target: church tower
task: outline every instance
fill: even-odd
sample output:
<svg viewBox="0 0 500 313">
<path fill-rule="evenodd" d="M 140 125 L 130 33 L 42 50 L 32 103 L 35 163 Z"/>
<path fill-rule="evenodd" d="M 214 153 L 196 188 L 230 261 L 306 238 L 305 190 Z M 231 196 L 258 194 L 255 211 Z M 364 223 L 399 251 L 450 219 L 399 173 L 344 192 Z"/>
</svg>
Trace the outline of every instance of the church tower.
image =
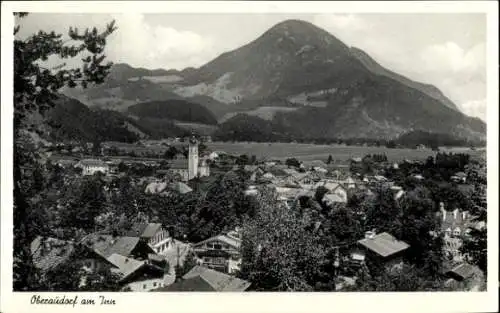
<svg viewBox="0 0 500 313">
<path fill-rule="evenodd" d="M 198 141 L 194 135 L 193 134 L 189 140 L 188 157 L 188 180 L 190 180 L 198 176 L 199 155 L 198 154 Z"/>
</svg>

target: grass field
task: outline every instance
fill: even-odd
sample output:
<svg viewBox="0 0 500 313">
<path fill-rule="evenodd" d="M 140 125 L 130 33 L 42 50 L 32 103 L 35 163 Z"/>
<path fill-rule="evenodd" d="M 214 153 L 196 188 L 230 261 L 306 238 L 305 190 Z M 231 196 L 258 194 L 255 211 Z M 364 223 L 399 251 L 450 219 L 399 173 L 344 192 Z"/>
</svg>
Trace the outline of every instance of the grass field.
<svg viewBox="0 0 500 313">
<path fill-rule="evenodd" d="M 330 145 L 299 144 L 295 143 L 241 143 L 243 142 L 233 143 L 213 142 L 207 144 L 208 148 L 214 151 L 223 151 L 230 154 L 241 154 L 256 155 L 257 158 L 276 159 L 284 159 L 294 157 L 302 161 L 317 160 L 322 160 L 326 161 L 329 155 L 332 155 L 333 159 L 340 161 L 346 161 L 353 157 L 362 157 L 367 154 L 378 154 L 385 153 L 390 161 L 400 161 L 405 159 L 418 160 L 424 160 L 429 156 L 433 156 L 437 153 L 429 149 L 422 150 L 406 149 L 390 149 L 383 147 L 370 147 L 352 146 Z M 484 153 L 483 151 L 472 151 L 465 148 L 458 148 L 454 149 L 446 149 L 442 151 L 460 153 L 467 153 L 472 156 Z"/>
</svg>

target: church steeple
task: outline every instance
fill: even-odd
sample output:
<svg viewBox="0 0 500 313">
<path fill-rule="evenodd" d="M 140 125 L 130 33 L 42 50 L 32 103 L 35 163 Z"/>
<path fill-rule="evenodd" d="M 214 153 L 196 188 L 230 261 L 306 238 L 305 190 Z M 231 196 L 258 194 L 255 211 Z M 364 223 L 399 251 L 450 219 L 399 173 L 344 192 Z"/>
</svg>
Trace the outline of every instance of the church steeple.
<svg viewBox="0 0 500 313">
<path fill-rule="evenodd" d="M 188 152 L 188 178 L 189 180 L 194 178 L 198 176 L 199 155 L 198 154 L 198 141 L 195 135 L 194 131 L 192 131 L 191 135 L 188 141 L 189 143 Z"/>
</svg>

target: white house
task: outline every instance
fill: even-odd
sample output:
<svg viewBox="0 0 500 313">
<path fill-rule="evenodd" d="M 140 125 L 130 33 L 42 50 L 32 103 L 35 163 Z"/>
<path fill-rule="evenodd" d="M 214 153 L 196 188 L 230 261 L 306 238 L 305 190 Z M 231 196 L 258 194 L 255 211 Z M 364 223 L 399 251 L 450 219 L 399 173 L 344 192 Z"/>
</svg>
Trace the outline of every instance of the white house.
<svg viewBox="0 0 500 313">
<path fill-rule="evenodd" d="M 105 174 L 109 173 L 109 165 L 104 162 L 104 161 L 96 159 L 85 159 L 80 161 L 74 166 L 82 169 L 82 174 L 85 175 L 93 175 L 98 172 Z"/>
<path fill-rule="evenodd" d="M 146 241 L 151 248 L 157 253 L 161 255 L 171 248 L 173 238 L 172 238 L 167 230 L 159 223 L 141 223 L 134 225 L 127 235 L 133 237 L 138 237 Z"/>
</svg>

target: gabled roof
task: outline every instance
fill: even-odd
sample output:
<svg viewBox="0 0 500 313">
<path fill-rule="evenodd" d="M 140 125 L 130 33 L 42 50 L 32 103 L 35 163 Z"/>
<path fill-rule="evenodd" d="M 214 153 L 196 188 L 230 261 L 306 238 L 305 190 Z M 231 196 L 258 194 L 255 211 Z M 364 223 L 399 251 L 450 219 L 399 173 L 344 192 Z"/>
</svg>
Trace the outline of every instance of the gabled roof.
<svg viewBox="0 0 500 313">
<path fill-rule="evenodd" d="M 191 192 L 193 190 L 187 184 L 180 182 L 175 182 L 168 185 L 168 188 L 181 194 L 183 194 Z"/>
<path fill-rule="evenodd" d="M 107 259 L 117 267 L 119 271 L 122 275 L 124 275 L 120 278 L 123 279 L 127 277 L 143 266 L 146 263 L 143 261 L 139 261 L 119 254 L 113 253 L 115 254 L 110 255 Z"/>
<path fill-rule="evenodd" d="M 341 197 L 339 194 L 335 193 L 326 193 L 323 198 L 322 200 L 325 201 L 333 203 L 345 203 L 347 202 L 347 198 L 345 197 Z"/>
<path fill-rule="evenodd" d="M 471 265 L 466 263 L 463 263 L 456 266 L 452 269 L 447 272 L 453 275 L 458 276 L 461 280 L 469 278 L 474 275 L 475 271 L 475 267 Z"/>
<path fill-rule="evenodd" d="M 383 257 L 387 257 L 407 249 L 411 246 L 406 243 L 397 239 L 388 233 L 384 232 L 376 235 L 372 238 L 366 238 L 358 241 L 359 244 L 370 250 Z"/>
<path fill-rule="evenodd" d="M 187 279 L 182 279 L 168 286 L 152 290 L 154 292 L 203 292 L 218 291 L 213 287 L 205 280 L 201 276 L 197 276 Z"/>
<path fill-rule="evenodd" d="M 195 266 L 187 273 L 183 277 L 183 279 L 190 279 L 196 277 L 200 277 L 205 281 L 213 288 L 217 291 L 236 292 L 240 292 L 246 290 L 250 285 L 250 283 L 246 281 L 205 267 L 201 266 Z"/>
<path fill-rule="evenodd" d="M 203 244 L 207 242 L 214 241 L 220 241 L 236 248 L 237 250 L 241 245 L 241 240 L 240 240 L 236 238 L 225 235 L 217 235 L 219 236 L 215 236 L 194 244 L 194 246 L 198 246 Z"/>
<path fill-rule="evenodd" d="M 139 237 L 129 237 L 125 236 L 119 237 L 114 237 L 110 235 L 105 235 L 94 233 L 85 237 L 81 242 L 86 245 L 92 248 L 101 255 L 107 258 L 113 254 L 119 254 L 125 256 L 129 256 L 139 243 L 140 239 Z"/>
<path fill-rule="evenodd" d="M 145 193 L 155 194 L 160 193 L 166 189 L 167 187 L 167 183 L 165 182 L 152 182 L 148 184 L 145 189 Z"/>
<path fill-rule="evenodd" d="M 146 238 L 148 239 L 152 237 L 160 230 L 162 226 L 161 223 L 137 223 L 132 226 L 132 228 L 128 233 L 129 236 L 135 237 Z"/>
</svg>

